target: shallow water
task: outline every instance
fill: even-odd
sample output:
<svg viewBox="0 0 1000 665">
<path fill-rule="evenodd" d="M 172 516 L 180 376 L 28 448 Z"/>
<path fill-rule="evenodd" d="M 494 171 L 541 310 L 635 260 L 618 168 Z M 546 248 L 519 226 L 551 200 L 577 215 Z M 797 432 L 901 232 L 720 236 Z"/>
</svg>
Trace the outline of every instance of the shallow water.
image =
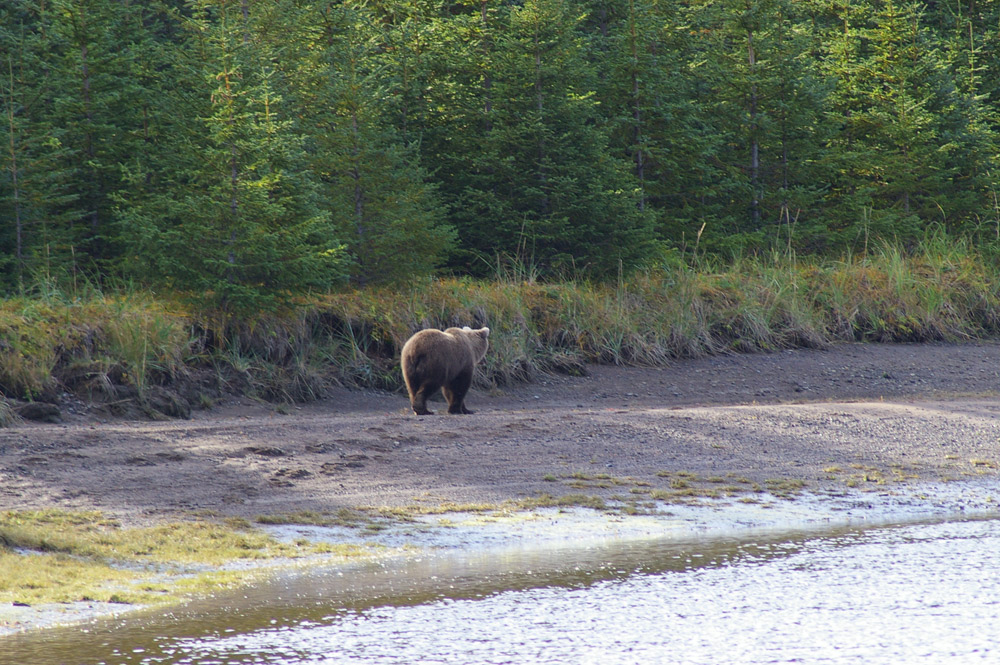
<svg viewBox="0 0 1000 665">
<path fill-rule="evenodd" d="M 413 561 L 360 565 L 352 569 L 286 576 L 237 595 L 221 596 L 165 617 L 152 615 L 77 629 L 22 636 L 0 642 L 1 663 L 106 663 L 228 665 L 256 663 L 304 664 L 359 663 L 940 663 L 1000 662 L 1000 520 L 994 518 L 871 526 L 852 525 L 793 531 L 773 530 L 698 538 L 609 543 L 577 549 L 570 547 L 436 554 Z"/>
</svg>

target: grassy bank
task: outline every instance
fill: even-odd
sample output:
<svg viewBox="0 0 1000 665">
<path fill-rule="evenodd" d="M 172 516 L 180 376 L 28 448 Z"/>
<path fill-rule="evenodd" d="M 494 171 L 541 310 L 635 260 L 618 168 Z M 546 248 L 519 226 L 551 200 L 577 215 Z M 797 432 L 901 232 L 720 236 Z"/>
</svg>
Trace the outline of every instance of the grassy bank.
<svg viewBox="0 0 1000 665">
<path fill-rule="evenodd" d="M 261 561 L 321 554 L 356 557 L 371 553 L 357 546 L 335 546 L 302 542 L 282 543 L 247 524 L 201 520 L 170 523 L 141 528 L 124 528 L 117 521 L 95 512 L 76 513 L 51 510 L 47 511 L 0 511 L 0 604 L 18 604 L 63 603 L 84 600 L 143 605 L 174 602 L 187 595 L 225 586 L 244 580 L 246 575 L 220 568 L 223 564 L 241 561 Z"/>
<path fill-rule="evenodd" d="M 314 296 L 296 303 L 283 314 L 270 314 L 251 320 L 226 319 L 144 291 L 67 293 L 55 292 L 0 301 L 0 389 L 8 398 L 46 400 L 66 391 L 111 404 L 142 399 L 162 386 L 177 390 L 196 406 L 227 390 L 275 401 L 302 401 L 320 396 L 331 384 L 395 389 L 401 386 L 398 351 L 411 333 L 423 327 L 490 325 L 491 345 L 479 382 L 498 385 L 531 379 L 542 372 L 581 372 L 588 362 L 657 365 L 678 358 L 733 351 L 743 352 L 819 346 L 838 341 L 927 341 L 993 337 L 1000 333 L 1000 267 L 962 242 L 937 238 L 909 253 L 888 244 L 877 252 L 836 260 L 800 260 L 786 255 L 748 258 L 725 265 L 675 263 L 640 272 L 612 283 L 539 283 L 507 273 L 490 282 L 444 278 L 394 288 L 384 287 Z M 10 407 L 0 409 L 0 423 L 11 417 Z"/>
</svg>

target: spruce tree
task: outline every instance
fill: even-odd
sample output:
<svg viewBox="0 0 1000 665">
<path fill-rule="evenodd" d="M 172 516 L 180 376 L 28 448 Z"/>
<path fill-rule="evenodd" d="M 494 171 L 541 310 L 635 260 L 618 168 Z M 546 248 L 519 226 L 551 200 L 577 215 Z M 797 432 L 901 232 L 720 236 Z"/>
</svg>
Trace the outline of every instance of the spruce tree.
<svg viewBox="0 0 1000 665">
<path fill-rule="evenodd" d="M 843 242 L 861 245 L 873 236 L 913 241 L 924 236 L 928 223 L 945 222 L 966 215 L 963 190 L 970 188 L 962 174 L 975 167 L 964 160 L 977 152 L 973 148 L 974 136 L 962 100 L 944 57 L 941 39 L 924 25 L 922 3 L 887 0 L 870 13 L 869 8 L 848 2 L 840 11 L 841 25 L 831 40 L 826 65 L 838 83 L 830 107 L 841 129 L 831 144 L 838 174 L 832 185 L 830 210 L 834 225 Z"/>
<path fill-rule="evenodd" d="M 420 86 L 414 83 L 422 74 L 416 61 L 421 35 L 407 6 L 383 5 L 372 9 L 364 5 L 332 4 L 325 7 L 312 89 L 302 95 L 316 128 L 311 134 L 311 168 L 318 177 L 323 206 L 331 212 L 333 225 L 348 250 L 350 278 L 359 286 L 429 274 L 443 262 L 454 243 L 454 230 L 444 222 L 441 202 L 421 165 L 414 140 L 421 110 L 416 100 Z"/>
<path fill-rule="evenodd" d="M 46 26 L 48 95 L 45 113 L 47 121 L 62 131 L 61 141 L 65 149 L 61 154 L 60 167 L 71 179 L 76 214 L 65 229 L 65 257 L 73 269 L 82 268 L 97 278 L 112 268 L 117 252 L 114 235 L 114 199 L 122 189 L 121 164 L 145 149 L 143 135 L 148 110 L 156 105 L 156 90 L 145 86 L 152 79 L 141 74 L 138 64 L 147 54 L 160 3 L 124 3 L 113 0 L 52 0 L 37 3 Z"/>
<path fill-rule="evenodd" d="M 0 113 L 0 221 L 0 285 L 19 289 L 59 272 L 61 268 L 59 257 L 69 254 L 69 224 L 80 215 L 74 204 L 78 194 L 72 183 L 72 171 L 65 167 L 72 153 L 64 144 L 66 131 L 51 119 L 50 99 L 58 92 L 52 88 L 53 79 L 50 75 L 51 27 L 47 24 L 51 17 L 36 3 L 22 3 L 0 9 Z"/>
<path fill-rule="evenodd" d="M 1000 81 L 995 64 L 1000 51 L 997 38 L 1000 33 L 1000 7 L 996 3 L 958 2 L 953 4 L 925 8 L 926 23 L 935 27 L 943 43 L 944 54 L 959 97 L 955 108 L 965 120 L 963 141 L 958 142 L 950 158 L 957 166 L 946 228 L 953 232 L 970 233 L 992 244 L 1000 243 L 1000 210 L 994 176 L 1000 149 Z"/>
<path fill-rule="evenodd" d="M 196 123 L 182 128 L 167 149 L 173 152 L 171 180 L 146 193 L 141 201 L 124 201 L 120 211 L 134 264 L 145 278 L 188 293 L 228 312 L 252 312 L 289 304 L 288 296 L 310 288 L 326 288 L 341 276 L 341 252 L 326 211 L 322 211 L 303 147 L 303 137 L 295 131 L 282 92 L 286 85 L 275 67 L 257 15 L 269 16 L 258 3 L 249 1 L 197 0 L 185 25 L 187 39 L 177 67 L 189 75 L 178 95 L 197 106 L 187 115 Z M 153 176 L 139 166 L 131 177 L 139 183 Z"/>
<path fill-rule="evenodd" d="M 716 249 L 736 252 L 788 245 L 794 224 L 811 224 L 811 233 L 799 235 L 795 242 L 811 243 L 814 235 L 823 229 L 818 207 L 826 173 L 822 160 L 827 132 L 824 108 L 830 87 L 809 58 L 818 45 L 818 36 L 813 29 L 810 5 L 782 0 L 730 0 L 721 3 L 705 2 L 693 3 L 683 12 L 689 33 L 699 36 L 690 43 L 691 73 L 697 80 L 691 88 L 699 122 L 703 176 L 700 217 L 705 225 L 703 242 Z"/>
<path fill-rule="evenodd" d="M 444 86 L 476 91 L 476 98 L 459 100 L 458 112 L 436 127 L 434 138 L 442 166 L 438 172 L 466 253 L 464 263 L 466 269 L 483 269 L 499 256 L 512 256 L 557 274 L 608 275 L 637 264 L 650 255 L 655 243 L 652 217 L 640 209 L 641 191 L 625 157 L 609 149 L 608 131 L 598 111 L 594 71 L 586 57 L 587 50 L 573 6 L 559 0 L 531 0 L 520 6 L 506 8 L 495 18 L 487 13 L 477 50 L 488 53 L 489 70 L 463 72 L 468 78 Z"/>
</svg>

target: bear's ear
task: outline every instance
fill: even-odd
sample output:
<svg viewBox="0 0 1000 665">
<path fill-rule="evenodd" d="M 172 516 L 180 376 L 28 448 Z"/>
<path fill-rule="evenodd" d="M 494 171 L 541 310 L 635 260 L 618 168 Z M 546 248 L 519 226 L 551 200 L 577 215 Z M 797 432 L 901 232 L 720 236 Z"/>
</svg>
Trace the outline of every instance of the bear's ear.
<svg viewBox="0 0 1000 665">
<path fill-rule="evenodd" d="M 484 337 L 488 337 L 490 333 L 490 329 L 487 327 L 482 327 L 478 332 Z"/>
</svg>

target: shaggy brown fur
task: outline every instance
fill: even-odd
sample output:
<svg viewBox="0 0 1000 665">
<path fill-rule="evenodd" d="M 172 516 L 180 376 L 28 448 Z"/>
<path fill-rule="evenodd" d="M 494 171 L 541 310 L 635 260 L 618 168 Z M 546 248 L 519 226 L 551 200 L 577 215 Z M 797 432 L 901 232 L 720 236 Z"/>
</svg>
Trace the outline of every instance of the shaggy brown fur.
<svg viewBox="0 0 1000 665">
<path fill-rule="evenodd" d="M 408 390 L 413 411 L 417 415 L 430 415 L 434 413 L 427 409 L 426 402 L 429 396 L 441 388 L 448 404 L 448 414 L 472 414 L 463 402 L 472 382 L 474 367 L 486 354 L 488 347 L 489 328 L 474 329 L 465 328 L 427 329 L 417 332 L 405 344 L 401 353 L 401 363 L 404 380 Z"/>
</svg>

